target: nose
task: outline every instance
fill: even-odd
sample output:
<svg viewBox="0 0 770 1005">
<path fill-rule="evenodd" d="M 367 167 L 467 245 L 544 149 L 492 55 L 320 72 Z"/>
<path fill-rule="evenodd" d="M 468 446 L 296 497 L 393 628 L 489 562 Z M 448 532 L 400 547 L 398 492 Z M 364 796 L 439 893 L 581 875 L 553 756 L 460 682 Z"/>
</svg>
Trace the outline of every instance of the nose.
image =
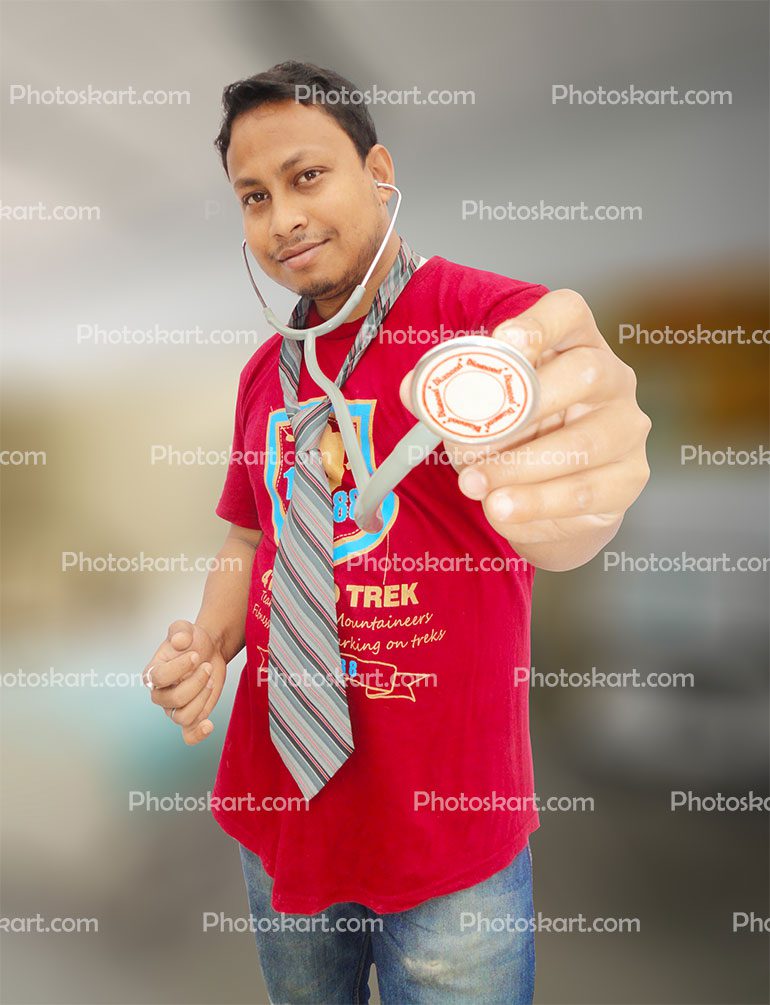
<svg viewBox="0 0 770 1005">
<path fill-rule="evenodd" d="M 285 241 L 293 235 L 303 231 L 307 228 L 308 222 L 306 213 L 302 210 L 300 201 L 288 195 L 281 195 L 272 199 L 269 224 L 271 238 L 279 242 Z"/>
</svg>

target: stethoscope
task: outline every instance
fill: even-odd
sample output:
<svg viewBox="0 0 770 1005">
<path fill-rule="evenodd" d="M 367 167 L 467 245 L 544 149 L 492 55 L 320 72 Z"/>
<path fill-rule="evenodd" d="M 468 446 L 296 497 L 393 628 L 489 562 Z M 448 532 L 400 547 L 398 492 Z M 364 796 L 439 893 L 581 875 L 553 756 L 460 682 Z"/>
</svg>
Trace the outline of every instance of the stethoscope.
<svg viewBox="0 0 770 1005">
<path fill-rule="evenodd" d="M 268 324 L 284 337 L 304 341 L 304 359 L 310 375 L 331 401 L 358 494 L 354 509 L 354 521 L 364 532 L 377 532 L 383 527 L 380 505 L 401 480 L 445 439 L 473 447 L 486 447 L 503 441 L 528 421 L 538 403 L 539 384 L 532 366 L 520 351 L 494 338 L 473 335 L 455 337 L 426 351 L 414 368 L 411 389 L 411 404 L 418 421 L 396 445 L 388 457 L 371 473 L 367 467 L 348 405 L 339 387 L 318 367 L 315 341 L 344 323 L 364 297 L 368 283 L 393 231 L 402 197 L 398 187 L 377 181 L 376 185 L 396 192 L 396 206 L 381 245 L 360 284 L 356 286 L 341 309 L 332 317 L 309 329 L 295 329 L 281 323 L 262 297 L 249 266 L 246 239 L 241 246 L 247 272 Z"/>
</svg>

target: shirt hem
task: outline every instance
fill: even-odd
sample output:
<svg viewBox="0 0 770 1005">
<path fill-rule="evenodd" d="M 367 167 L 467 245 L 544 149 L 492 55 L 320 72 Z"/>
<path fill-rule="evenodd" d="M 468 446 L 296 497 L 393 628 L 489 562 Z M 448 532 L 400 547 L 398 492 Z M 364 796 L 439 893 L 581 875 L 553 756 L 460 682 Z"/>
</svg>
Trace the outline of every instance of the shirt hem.
<svg viewBox="0 0 770 1005">
<path fill-rule="evenodd" d="M 530 835 L 538 829 L 540 824 L 536 810 L 518 829 L 503 850 L 499 849 L 472 869 L 414 891 L 408 898 L 388 897 L 368 893 L 358 894 L 347 891 L 343 893 L 324 894 L 323 898 L 296 898 L 292 896 L 273 897 L 272 909 L 284 913 L 315 915 L 335 904 L 352 902 L 360 904 L 379 914 L 402 912 L 410 909 L 432 898 L 458 892 L 484 881 L 508 866 L 524 848 Z M 259 857 L 268 875 L 274 879 L 274 863 L 266 860 L 266 856 L 255 847 L 251 836 L 225 813 L 212 810 L 212 816 L 224 831 Z"/>
<path fill-rule="evenodd" d="M 262 530 L 261 526 L 257 517 L 244 513 L 238 513 L 218 504 L 214 511 L 217 516 L 226 521 L 248 529 L 257 530 Z"/>
</svg>

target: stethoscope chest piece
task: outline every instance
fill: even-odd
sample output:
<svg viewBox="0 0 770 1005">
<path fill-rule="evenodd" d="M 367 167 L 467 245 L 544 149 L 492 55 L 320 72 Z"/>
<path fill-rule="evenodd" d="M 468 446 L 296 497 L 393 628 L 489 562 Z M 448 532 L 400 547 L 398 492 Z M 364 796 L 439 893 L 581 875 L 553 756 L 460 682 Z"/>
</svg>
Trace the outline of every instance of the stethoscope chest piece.
<svg viewBox="0 0 770 1005">
<path fill-rule="evenodd" d="M 538 382 L 534 369 L 522 353 L 505 343 L 487 336 L 460 336 L 432 348 L 421 357 L 414 369 L 411 391 L 413 410 L 422 423 L 443 439 L 482 446 L 504 440 L 530 420 L 537 405 Z"/>
</svg>

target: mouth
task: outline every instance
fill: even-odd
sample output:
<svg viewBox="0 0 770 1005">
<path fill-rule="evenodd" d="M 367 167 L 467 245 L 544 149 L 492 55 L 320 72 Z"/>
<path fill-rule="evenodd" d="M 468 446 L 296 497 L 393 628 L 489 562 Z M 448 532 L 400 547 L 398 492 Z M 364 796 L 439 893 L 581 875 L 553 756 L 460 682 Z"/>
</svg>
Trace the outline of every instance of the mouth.
<svg viewBox="0 0 770 1005">
<path fill-rule="evenodd" d="M 326 241 L 297 246 L 288 252 L 286 256 L 279 260 L 281 265 L 293 271 L 299 270 L 314 262 L 323 246 L 328 242 Z"/>
</svg>

